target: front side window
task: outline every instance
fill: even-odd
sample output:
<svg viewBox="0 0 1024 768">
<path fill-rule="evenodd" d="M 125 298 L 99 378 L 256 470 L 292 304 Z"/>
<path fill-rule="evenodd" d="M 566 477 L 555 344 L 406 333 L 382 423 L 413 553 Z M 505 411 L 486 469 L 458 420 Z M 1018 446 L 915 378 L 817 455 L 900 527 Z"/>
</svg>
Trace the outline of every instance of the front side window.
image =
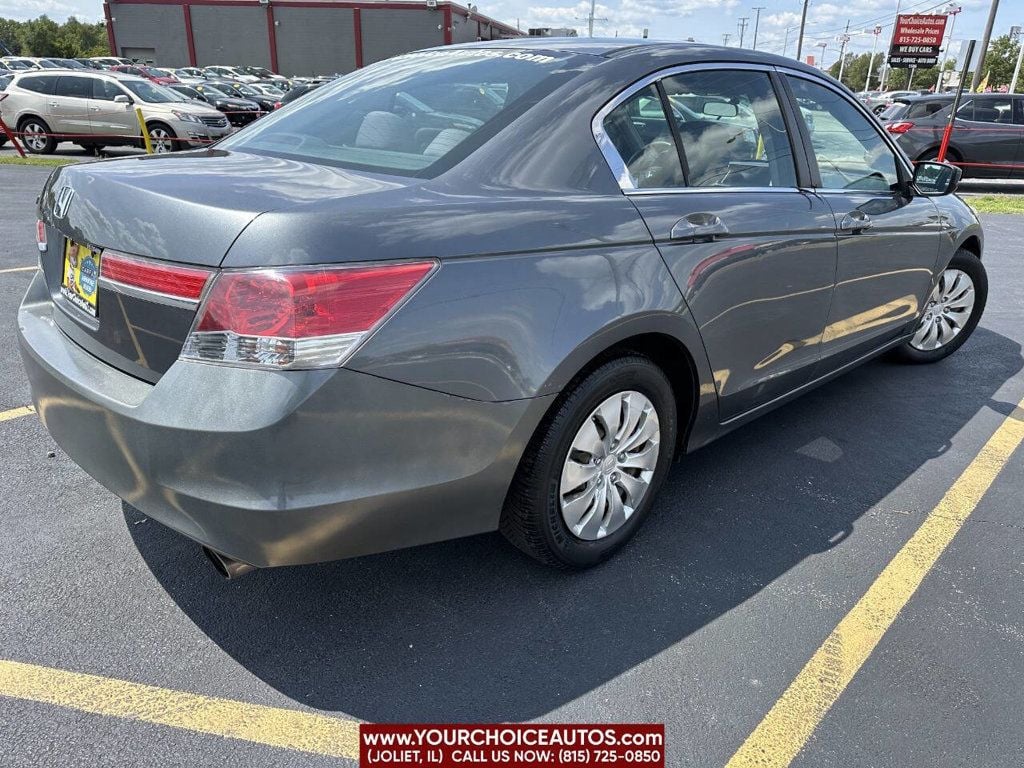
<svg viewBox="0 0 1024 768">
<path fill-rule="evenodd" d="M 636 188 L 671 188 L 685 186 L 685 178 L 670 124 L 666 115 L 656 86 L 649 85 L 631 96 L 613 109 L 603 120 L 603 129 L 622 161 L 629 176 L 632 186 Z"/>
<path fill-rule="evenodd" d="M 680 136 L 687 175 L 687 185 L 693 187 L 797 187 L 797 182 L 792 149 L 772 83 L 767 73 L 729 69 L 688 72 L 666 78 L 663 83 Z"/>
<path fill-rule="evenodd" d="M 113 101 L 116 96 L 121 95 L 127 95 L 115 82 L 101 78 L 93 78 L 93 98 L 100 100 Z"/>
<path fill-rule="evenodd" d="M 895 155 L 882 138 L 872 122 L 837 92 L 799 77 L 787 76 L 802 117 L 809 133 L 823 189 L 885 191 L 899 189 L 899 177 Z"/>
<path fill-rule="evenodd" d="M 508 49 L 481 48 L 424 51 L 398 56 L 356 71 L 320 89 L 295 107 L 277 112 L 221 143 L 224 148 L 270 154 L 398 175 L 429 176 L 469 153 L 539 100 L 579 73 L 591 60 L 587 56 Z"/>
</svg>

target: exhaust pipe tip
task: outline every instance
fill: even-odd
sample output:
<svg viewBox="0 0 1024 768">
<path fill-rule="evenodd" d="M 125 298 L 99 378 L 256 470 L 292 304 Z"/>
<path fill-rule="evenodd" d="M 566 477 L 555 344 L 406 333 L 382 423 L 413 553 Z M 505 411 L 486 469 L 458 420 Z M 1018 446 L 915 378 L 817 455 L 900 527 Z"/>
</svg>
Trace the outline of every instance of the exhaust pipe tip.
<svg viewBox="0 0 1024 768">
<path fill-rule="evenodd" d="M 202 551 L 211 562 L 216 570 L 224 579 L 229 580 L 237 579 L 257 569 L 255 566 L 236 560 L 213 550 L 203 545 Z"/>
</svg>

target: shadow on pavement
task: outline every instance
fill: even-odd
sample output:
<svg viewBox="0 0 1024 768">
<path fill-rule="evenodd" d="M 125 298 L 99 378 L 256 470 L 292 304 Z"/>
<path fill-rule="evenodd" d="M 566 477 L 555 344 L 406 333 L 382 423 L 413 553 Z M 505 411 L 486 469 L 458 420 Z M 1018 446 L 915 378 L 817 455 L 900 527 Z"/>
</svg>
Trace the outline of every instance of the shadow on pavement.
<svg viewBox="0 0 1024 768">
<path fill-rule="evenodd" d="M 956 356 L 933 366 L 905 366 L 877 360 L 677 462 L 651 517 L 633 543 L 607 564 L 588 572 L 567 575 L 547 570 L 517 553 L 495 534 L 336 563 L 259 572 L 234 583 L 220 580 L 193 543 L 158 525 L 131 525 L 141 514 L 126 506 L 127 526 L 154 575 L 198 627 L 245 668 L 281 692 L 307 705 L 377 721 L 459 722 L 519 720 L 542 716 L 649 659 L 751 597 L 809 555 L 827 550 L 852 532 L 857 519 L 930 460 L 946 451 L 957 432 L 982 409 L 1005 410 L 993 394 L 1022 368 L 1020 345 L 981 327 Z"/>
</svg>

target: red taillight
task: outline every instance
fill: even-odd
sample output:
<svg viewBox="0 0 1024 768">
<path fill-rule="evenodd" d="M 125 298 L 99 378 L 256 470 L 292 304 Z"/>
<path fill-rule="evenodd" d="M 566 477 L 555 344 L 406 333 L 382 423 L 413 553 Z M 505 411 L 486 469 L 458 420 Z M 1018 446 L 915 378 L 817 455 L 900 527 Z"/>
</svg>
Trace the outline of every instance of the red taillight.
<svg viewBox="0 0 1024 768">
<path fill-rule="evenodd" d="M 898 121 L 885 124 L 885 127 L 888 132 L 896 134 L 903 134 L 914 128 L 914 123 L 907 121 Z"/>
<path fill-rule="evenodd" d="M 36 229 L 38 251 L 45 252 L 47 249 L 47 239 L 45 222 L 41 220 L 37 220 Z"/>
<path fill-rule="evenodd" d="M 279 101 L 278 101 L 274 103 L 273 107 L 275 110 L 280 108 L 283 106 L 283 102 Z"/>
<path fill-rule="evenodd" d="M 331 367 L 339 365 L 436 266 L 435 261 L 388 265 L 275 269 L 221 273 L 214 282 L 204 303 L 182 354 L 186 358 L 279 368 Z"/>
<path fill-rule="evenodd" d="M 101 278 L 126 286 L 190 301 L 198 301 L 212 272 L 205 269 L 175 265 L 135 258 L 113 251 L 106 250 L 102 253 L 101 264 Z"/>
</svg>

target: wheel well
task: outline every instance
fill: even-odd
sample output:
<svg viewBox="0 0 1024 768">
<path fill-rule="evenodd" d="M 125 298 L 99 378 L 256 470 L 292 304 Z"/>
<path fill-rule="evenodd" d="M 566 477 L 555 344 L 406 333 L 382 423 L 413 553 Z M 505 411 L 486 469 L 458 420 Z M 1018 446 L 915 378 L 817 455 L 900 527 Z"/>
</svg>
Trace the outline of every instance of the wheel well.
<svg viewBox="0 0 1024 768">
<path fill-rule="evenodd" d="M 48 123 L 40 117 L 36 115 L 32 114 L 28 114 L 21 117 L 18 122 L 18 131 L 21 132 L 24 125 L 27 121 L 31 120 L 35 120 L 41 123 L 49 128 Z"/>
<path fill-rule="evenodd" d="M 695 365 L 692 356 L 686 346 L 673 337 L 662 333 L 646 333 L 625 339 L 606 349 L 592 359 L 573 377 L 573 381 L 580 379 L 610 360 L 631 353 L 638 353 L 651 359 L 667 376 L 674 392 L 679 426 L 677 438 L 677 449 L 684 447 L 697 411 L 699 384 Z"/>
<path fill-rule="evenodd" d="M 917 157 L 918 161 L 924 160 L 938 152 L 942 145 L 936 145 L 923 152 Z M 954 146 L 947 146 L 947 156 L 954 158 L 956 160 L 962 160 L 962 155 Z"/>
<path fill-rule="evenodd" d="M 970 252 L 980 260 L 981 258 L 981 246 L 979 238 L 976 236 L 972 235 L 965 240 L 959 247 Z"/>
</svg>

